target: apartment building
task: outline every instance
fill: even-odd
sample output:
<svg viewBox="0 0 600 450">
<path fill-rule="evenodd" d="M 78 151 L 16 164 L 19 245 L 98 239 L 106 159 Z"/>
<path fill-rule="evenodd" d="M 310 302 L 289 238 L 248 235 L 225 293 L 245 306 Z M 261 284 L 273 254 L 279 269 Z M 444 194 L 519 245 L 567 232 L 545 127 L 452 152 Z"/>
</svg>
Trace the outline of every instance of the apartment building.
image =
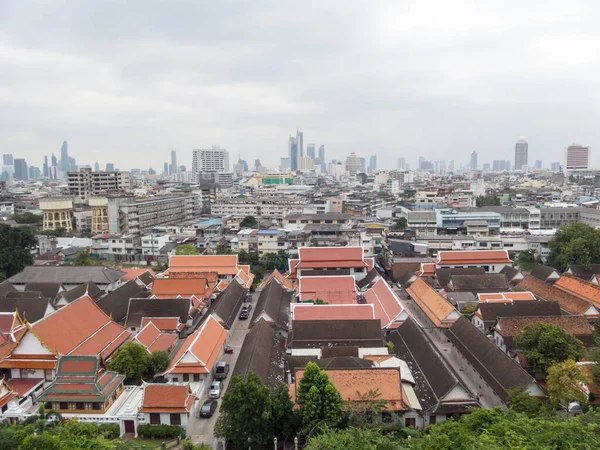
<svg viewBox="0 0 600 450">
<path fill-rule="evenodd" d="M 118 193 L 131 192 L 132 188 L 132 181 L 129 172 L 104 171 L 100 172 L 93 172 L 91 168 L 82 168 L 77 172 L 69 172 L 67 177 L 68 181 L 69 194 L 81 200 L 85 200 L 92 196 L 96 196 L 109 193 Z"/>
<path fill-rule="evenodd" d="M 139 237 L 131 234 L 113 234 L 107 233 L 105 234 L 100 234 L 92 237 L 92 252 L 103 259 L 109 259 L 117 261 L 135 261 L 136 249 L 139 245 Z"/>
<path fill-rule="evenodd" d="M 310 204 L 310 200 L 304 197 L 288 196 L 289 197 L 277 198 L 238 197 L 232 198 L 224 198 L 216 200 L 211 206 L 211 215 L 216 217 L 231 216 L 234 218 L 242 218 L 250 215 L 258 218 L 282 220 L 286 216 L 290 214 L 297 214 L 302 212 L 304 208 Z"/>
</svg>

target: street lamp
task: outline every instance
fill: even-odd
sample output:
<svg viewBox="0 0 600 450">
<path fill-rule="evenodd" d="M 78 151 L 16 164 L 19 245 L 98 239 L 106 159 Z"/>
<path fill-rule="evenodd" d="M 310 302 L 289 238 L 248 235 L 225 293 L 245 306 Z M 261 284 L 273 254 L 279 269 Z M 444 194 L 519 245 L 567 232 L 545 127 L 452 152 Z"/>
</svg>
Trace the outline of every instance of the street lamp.
<svg viewBox="0 0 600 450">
<path fill-rule="evenodd" d="M 294 446 L 295 450 L 298 450 L 298 438 L 296 435 L 294 438 Z"/>
<path fill-rule="evenodd" d="M 277 450 L 277 441 L 278 443 L 277 437 L 274 437 L 274 450 Z"/>
<path fill-rule="evenodd" d="M 251 450 L 251 438 L 249 437 L 247 438 L 248 444 L 248 450 Z"/>
</svg>

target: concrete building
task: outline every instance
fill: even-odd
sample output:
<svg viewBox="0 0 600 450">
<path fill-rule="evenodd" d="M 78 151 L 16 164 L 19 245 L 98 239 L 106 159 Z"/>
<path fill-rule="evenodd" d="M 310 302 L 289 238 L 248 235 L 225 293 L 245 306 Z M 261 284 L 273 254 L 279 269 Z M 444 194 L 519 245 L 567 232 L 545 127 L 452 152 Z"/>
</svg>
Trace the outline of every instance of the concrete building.
<svg viewBox="0 0 600 450">
<path fill-rule="evenodd" d="M 69 172 L 67 176 L 69 191 L 71 195 L 81 200 L 86 200 L 91 196 L 112 193 L 124 193 L 131 192 L 132 186 L 132 181 L 129 172 L 94 172 L 89 168 L 82 168 L 77 172 Z"/>
<path fill-rule="evenodd" d="M 563 168 L 566 173 L 572 170 L 586 169 L 590 169 L 590 161 L 591 151 L 590 147 L 587 147 L 575 144 L 572 144 L 565 149 L 564 165 Z"/>
<path fill-rule="evenodd" d="M 21 159 L 17 158 L 18 159 L 14 159 L 14 179 L 19 180 L 25 181 L 28 180 L 28 168 L 25 159 Z"/>
<path fill-rule="evenodd" d="M 514 170 L 524 170 L 524 167 L 527 167 L 528 163 L 528 143 L 522 136 L 515 145 L 515 165 Z"/>
<path fill-rule="evenodd" d="M 196 173 L 205 172 L 229 172 L 229 155 L 227 149 L 222 149 L 217 145 L 209 149 L 199 149 L 193 150 L 192 172 Z"/>
<path fill-rule="evenodd" d="M 297 139 L 294 137 L 290 136 L 288 140 L 288 156 L 290 163 L 290 170 L 294 173 L 297 169 L 298 156 L 299 156 L 298 150 Z"/>
<path fill-rule="evenodd" d="M 314 161 L 311 157 L 307 156 L 300 156 L 298 157 L 297 166 L 297 170 L 314 170 L 315 166 Z"/>
<path fill-rule="evenodd" d="M 92 252 L 102 258 L 118 261 L 135 261 L 136 249 L 139 245 L 139 239 L 137 236 L 130 234 L 125 235 L 121 234 L 116 234 L 104 233 L 92 237 Z"/>
<path fill-rule="evenodd" d="M 358 158 L 354 152 L 351 152 L 349 156 L 346 158 L 345 167 L 346 173 L 347 171 L 350 175 L 354 175 L 357 173 L 361 170 L 361 163 L 360 158 Z"/>
<path fill-rule="evenodd" d="M 93 234 L 104 233 L 109 231 L 108 213 L 108 199 L 105 197 L 91 197 L 88 201 L 89 205 L 91 208 L 91 231 Z"/>
<path fill-rule="evenodd" d="M 43 214 L 43 230 L 55 230 L 63 227 L 67 232 L 71 232 L 73 229 L 72 223 L 73 207 L 72 199 L 61 197 L 50 197 L 40 199 L 39 206 Z"/>
<path fill-rule="evenodd" d="M 470 166 L 471 170 L 477 170 L 478 168 L 478 157 L 477 152 L 473 151 L 471 154 L 470 161 Z"/>
<path fill-rule="evenodd" d="M 211 206 L 211 214 L 216 217 L 231 216 L 235 218 L 243 218 L 249 215 L 256 217 L 281 220 L 288 214 L 300 213 L 310 204 L 310 200 L 305 197 L 294 196 L 276 197 L 247 197 L 225 198 L 216 200 Z"/>
</svg>

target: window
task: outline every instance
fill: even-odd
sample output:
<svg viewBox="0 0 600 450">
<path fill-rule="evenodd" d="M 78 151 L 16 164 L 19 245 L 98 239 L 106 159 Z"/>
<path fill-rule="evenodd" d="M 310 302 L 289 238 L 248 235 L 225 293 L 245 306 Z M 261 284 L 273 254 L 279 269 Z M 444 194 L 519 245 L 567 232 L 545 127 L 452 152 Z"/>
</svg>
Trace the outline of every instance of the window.
<svg viewBox="0 0 600 450">
<path fill-rule="evenodd" d="M 70 405 L 66 402 L 60 402 L 59 405 L 59 409 L 62 410 L 67 410 L 69 406 Z"/>
<path fill-rule="evenodd" d="M 430 417 L 430 425 L 432 425 L 436 424 L 437 416 L 433 415 L 431 416 Z"/>
<path fill-rule="evenodd" d="M 355 268 L 354 271 L 356 273 L 360 273 L 364 272 L 364 268 Z"/>
<path fill-rule="evenodd" d="M 189 380 L 189 374 L 183 374 L 183 380 L 184 382 L 188 382 Z"/>
<path fill-rule="evenodd" d="M 172 381 L 174 382 L 178 382 L 179 381 L 178 377 L 173 377 Z"/>
<path fill-rule="evenodd" d="M 405 427 L 416 427 L 416 419 L 414 418 L 405 418 Z"/>
<path fill-rule="evenodd" d="M 170 414 L 170 424 L 173 425 L 181 425 L 181 418 L 180 414 Z"/>
<path fill-rule="evenodd" d="M 193 374 L 193 381 L 200 381 L 200 374 Z"/>
<path fill-rule="evenodd" d="M 150 424 L 155 425 L 159 425 L 161 424 L 160 415 L 159 413 L 150 413 Z"/>
</svg>

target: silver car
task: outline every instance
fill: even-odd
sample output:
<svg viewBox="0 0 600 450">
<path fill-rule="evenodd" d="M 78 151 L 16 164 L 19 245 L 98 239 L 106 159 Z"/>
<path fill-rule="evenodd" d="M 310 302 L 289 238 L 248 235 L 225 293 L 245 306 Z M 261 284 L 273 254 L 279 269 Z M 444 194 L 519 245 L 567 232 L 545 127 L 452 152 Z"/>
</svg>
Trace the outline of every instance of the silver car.
<svg viewBox="0 0 600 450">
<path fill-rule="evenodd" d="M 209 393 L 209 398 L 215 399 L 219 398 L 221 394 L 222 384 L 220 381 L 213 381 L 210 388 Z"/>
</svg>

